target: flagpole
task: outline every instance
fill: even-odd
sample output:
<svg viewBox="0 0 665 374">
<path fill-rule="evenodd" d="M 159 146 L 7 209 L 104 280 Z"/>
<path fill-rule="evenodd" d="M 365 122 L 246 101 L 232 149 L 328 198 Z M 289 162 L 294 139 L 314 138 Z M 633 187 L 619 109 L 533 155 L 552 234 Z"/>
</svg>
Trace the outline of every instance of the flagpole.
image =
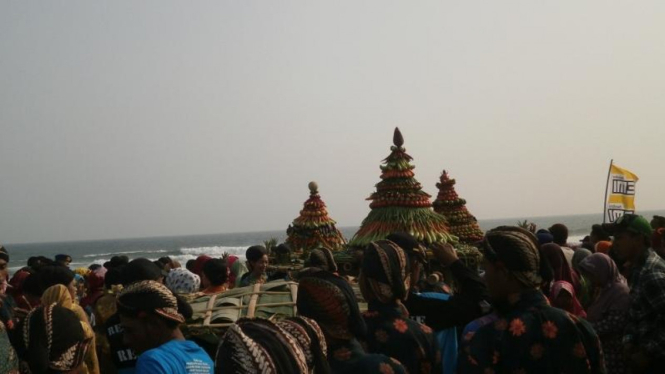
<svg viewBox="0 0 665 374">
<path fill-rule="evenodd" d="M 603 219 L 603 223 L 606 223 L 607 211 L 607 201 L 609 182 L 613 163 L 613 159 L 611 159 L 606 183 L 606 188 L 604 200 Z"/>
</svg>

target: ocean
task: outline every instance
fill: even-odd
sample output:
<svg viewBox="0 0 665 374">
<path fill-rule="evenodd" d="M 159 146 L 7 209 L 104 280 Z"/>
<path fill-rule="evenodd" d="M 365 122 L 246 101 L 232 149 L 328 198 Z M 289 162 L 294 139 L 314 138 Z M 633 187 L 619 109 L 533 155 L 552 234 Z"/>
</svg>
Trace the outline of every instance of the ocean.
<svg viewBox="0 0 665 374">
<path fill-rule="evenodd" d="M 215 257 L 220 257 L 225 253 L 242 255 L 249 246 L 258 244 L 275 237 L 281 244 L 286 238 L 286 230 L 274 231 L 217 234 L 124 239 L 63 242 L 24 244 L 4 244 L 10 254 L 10 274 L 23 267 L 30 256 L 45 256 L 51 258 L 60 253 L 69 254 L 73 260 L 70 268 L 86 267 L 92 264 L 102 264 L 115 255 L 127 255 L 130 259 L 142 257 L 154 260 L 164 256 L 168 256 L 178 261 L 184 266 L 187 260 L 193 259 L 200 255 L 205 254 Z M 525 217 L 478 220 L 482 229 L 487 230 L 502 225 L 514 225 L 525 219 L 536 224 L 540 228 L 546 228 L 555 223 L 564 223 L 569 229 L 569 243 L 578 243 L 589 232 L 593 224 L 602 222 L 602 214 L 538 217 Z M 345 227 L 339 229 L 348 240 L 352 237 L 359 227 Z M 639 212 L 650 220 L 653 215 L 665 215 L 665 210 Z"/>
</svg>

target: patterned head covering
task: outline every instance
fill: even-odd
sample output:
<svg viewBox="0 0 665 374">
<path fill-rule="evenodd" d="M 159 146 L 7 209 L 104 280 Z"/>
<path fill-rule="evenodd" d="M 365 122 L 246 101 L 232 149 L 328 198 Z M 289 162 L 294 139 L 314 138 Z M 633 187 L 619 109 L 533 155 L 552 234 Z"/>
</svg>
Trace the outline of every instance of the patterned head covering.
<svg viewBox="0 0 665 374">
<path fill-rule="evenodd" d="M 334 273 L 338 271 L 338 268 L 333 256 L 333 254 L 331 250 L 327 248 L 318 248 L 311 251 L 308 259 L 305 263 L 305 267 L 316 267 L 321 269 L 327 271 Z"/>
<path fill-rule="evenodd" d="M 538 239 L 529 231 L 515 226 L 501 226 L 487 232 L 481 246 L 482 251 L 486 259 L 492 263 L 501 262 L 511 273 L 518 281 L 527 287 L 537 289 L 542 283 L 542 278 L 540 274 L 540 266 L 541 261 L 540 256 Z"/>
<path fill-rule="evenodd" d="M 359 282 L 361 291 L 366 300 L 375 300 L 384 304 L 391 304 L 398 300 L 405 300 L 410 286 L 410 279 L 408 270 L 409 264 L 408 258 L 403 249 L 393 242 L 386 240 L 381 240 L 370 244 L 366 249 L 364 254 Z"/>
<path fill-rule="evenodd" d="M 303 350 L 305 355 L 310 373 L 314 373 L 318 374 L 331 372 L 327 360 L 327 347 L 324 335 L 318 324 L 314 320 L 300 316 L 298 317 L 292 317 L 281 321 L 276 324 L 296 339 Z"/>
<path fill-rule="evenodd" d="M 21 343 L 18 348 L 19 354 L 29 365 L 33 373 L 46 372 L 50 370 L 57 371 L 70 371 L 80 367 L 92 339 L 86 339 L 82 324 L 73 312 L 54 303 L 46 306 L 34 309 L 27 315 L 21 330 Z"/>
<path fill-rule="evenodd" d="M 229 328 L 222 338 L 216 356 L 216 373 L 308 373 L 305 355 L 297 340 L 279 326 L 268 320 L 259 318 L 255 319 L 242 318 Z"/>
<path fill-rule="evenodd" d="M 155 313 L 169 320 L 181 323 L 185 323 L 185 318 L 178 311 L 178 302 L 175 296 L 167 287 L 160 283 L 155 281 L 141 281 L 132 284 L 123 289 L 118 295 L 117 299 L 118 311 L 122 314 L 133 316 L 141 316 L 141 314 Z"/>
<path fill-rule="evenodd" d="M 183 268 L 177 268 L 170 271 L 165 280 L 166 287 L 170 289 L 173 293 L 180 294 L 190 294 L 199 291 L 201 281 L 199 276 Z"/>
<path fill-rule="evenodd" d="M 353 290 L 346 280 L 331 273 L 321 271 L 306 276 L 300 280 L 297 297 L 297 308 L 300 315 L 310 318 L 316 321 L 327 337 L 343 340 L 350 340 L 356 338 L 363 338 L 366 334 L 366 326 L 360 313 L 357 301 Z"/>
</svg>

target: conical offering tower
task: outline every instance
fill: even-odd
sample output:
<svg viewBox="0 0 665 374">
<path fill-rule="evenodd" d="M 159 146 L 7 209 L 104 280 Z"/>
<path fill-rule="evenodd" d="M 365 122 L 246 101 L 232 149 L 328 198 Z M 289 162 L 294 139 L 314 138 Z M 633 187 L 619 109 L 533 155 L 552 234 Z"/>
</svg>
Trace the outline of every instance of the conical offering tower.
<svg viewBox="0 0 665 374">
<path fill-rule="evenodd" d="M 362 247 L 373 241 L 380 240 L 397 231 L 407 232 L 423 243 L 427 244 L 457 241 L 449 233 L 446 219 L 432 210 L 432 206 L 429 200 L 431 196 L 424 192 L 420 183 L 415 179 L 414 168 L 409 162 L 413 160 L 403 146 L 404 141 L 401 133 L 397 127 L 394 134 L 391 153 L 383 162 L 381 180 L 376 186 L 376 191 L 369 198 L 371 211 L 363 221 L 359 230 L 349 243 L 350 246 Z"/>
<path fill-rule="evenodd" d="M 328 216 L 327 209 L 318 192 L 318 186 L 316 182 L 309 182 L 310 195 L 309 199 L 305 201 L 304 206 L 299 215 L 287 229 L 287 237 L 286 242 L 293 250 L 298 251 L 307 252 L 315 248 L 324 247 L 334 251 L 342 250 L 346 243 L 341 233 L 336 227 L 336 222 Z"/>
<path fill-rule="evenodd" d="M 449 178 L 448 173 L 444 170 L 440 178 L 440 182 L 436 184 L 439 191 L 437 198 L 433 203 L 434 211 L 445 216 L 450 226 L 450 232 L 457 237 L 461 243 L 471 244 L 481 241 L 484 235 L 480 229 L 476 219 L 466 208 L 466 200 L 459 197 L 455 189 L 456 180 Z"/>
</svg>

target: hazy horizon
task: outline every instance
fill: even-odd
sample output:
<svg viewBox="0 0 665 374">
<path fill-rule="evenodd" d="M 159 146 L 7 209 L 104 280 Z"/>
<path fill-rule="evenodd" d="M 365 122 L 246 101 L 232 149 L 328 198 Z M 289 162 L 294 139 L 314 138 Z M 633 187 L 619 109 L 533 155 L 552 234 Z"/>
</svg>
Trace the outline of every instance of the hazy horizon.
<svg viewBox="0 0 665 374">
<path fill-rule="evenodd" d="M 658 155 L 665 141 L 665 71 L 665 3 L 647 0 L 639 4 L 502 2 L 492 3 L 426 2 L 422 3 L 348 2 L 322 4 L 291 1 L 265 2 L 261 1 L 184 3 L 167 1 L 95 3 L 85 2 L 3 2 L 0 6 L 0 123 L 0 244 L 280 230 L 292 223 L 308 196 L 307 184 L 315 179 L 332 218 L 342 227 L 358 226 L 369 211 L 367 198 L 379 180 L 381 160 L 389 154 L 394 126 L 400 127 L 418 179 L 433 199 L 441 170 L 448 170 L 470 211 L 480 219 L 600 213 L 610 159 L 638 175 L 636 202 L 638 211 L 662 210 L 665 184 Z"/>
</svg>

